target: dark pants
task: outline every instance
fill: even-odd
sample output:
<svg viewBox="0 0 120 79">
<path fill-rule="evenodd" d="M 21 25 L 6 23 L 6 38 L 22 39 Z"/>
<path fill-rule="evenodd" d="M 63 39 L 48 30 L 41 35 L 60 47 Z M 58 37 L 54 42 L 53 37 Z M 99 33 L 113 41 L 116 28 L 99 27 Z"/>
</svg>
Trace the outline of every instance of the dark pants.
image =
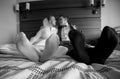
<svg viewBox="0 0 120 79">
<path fill-rule="evenodd" d="M 82 62 L 88 64 L 95 63 L 104 64 L 106 59 L 110 56 L 116 46 L 118 42 L 118 36 L 114 29 L 107 26 L 106 26 L 101 33 L 101 35 L 95 47 L 96 48 L 86 48 L 85 45 L 85 39 L 84 35 L 80 32 L 76 30 L 71 30 L 69 33 L 69 37 L 72 45 L 74 49 L 67 53 L 67 55 L 71 56 L 72 58 L 79 62 Z"/>
</svg>

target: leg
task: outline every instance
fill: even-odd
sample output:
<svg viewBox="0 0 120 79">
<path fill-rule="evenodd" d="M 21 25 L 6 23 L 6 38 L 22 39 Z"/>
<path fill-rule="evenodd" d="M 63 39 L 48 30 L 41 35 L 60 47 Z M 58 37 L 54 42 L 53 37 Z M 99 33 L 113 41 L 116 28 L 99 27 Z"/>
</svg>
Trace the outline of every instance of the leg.
<svg viewBox="0 0 120 79">
<path fill-rule="evenodd" d="M 114 29 L 107 26 L 105 27 L 104 28 L 99 39 L 97 44 L 93 50 L 93 52 L 89 53 L 92 63 L 97 63 L 104 64 L 105 60 L 110 56 L 116 46 L 118 42 L 118 38 L 117 34 Z"/>
<path fill-rule="evenodd" d="M 80 62 L 87 63 L 85 64 L 90 64 L 90 60 L 88 55 L 86 51 L 85 50 L 85 39 L 84 35 L 80 32 L 76 30 L 71 30 L 69 33 L 69 37 L 72 45 L 74 49 L 73 51 L 68 53 L 67 55 L 71 56 L 72 58 Z"/>
<path fill-rule="evenodd" d="M 58 49 L 60 41 L 59 43 L 59 36 L 58 38 L 57 34 L 52 34 L 47 40 L 46 39 L 45 48 L 41 56 L 40 62 L 41 60 L 43 62 L 49 59 L 54 56 L 56 50 Z"/>
<path fill-rule="evenodd" d="M 33 46 L 29 41 L 26 36 L 22 31 L 19 35 L 16 45 L 17 49 L 25 56 L 29 59 L 33 61 L 39 61 L 39 56 L 37 52 Z"/>
</svg>

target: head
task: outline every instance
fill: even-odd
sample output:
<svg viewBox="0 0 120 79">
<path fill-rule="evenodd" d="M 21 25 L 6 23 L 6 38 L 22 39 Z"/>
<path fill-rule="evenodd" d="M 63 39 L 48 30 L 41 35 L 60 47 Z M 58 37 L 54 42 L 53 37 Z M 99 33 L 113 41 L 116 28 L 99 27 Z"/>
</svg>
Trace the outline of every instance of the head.
<svg viewBox="0 0 120 79">
<path fill-rule="evenodd" d="M 50 24 L 54 26 L 56 25 L 56 20 L 54 16 L 50 16 L 49 19 Z"/>
<path fill-rule="evenodd" d="M 44 18 L 43 21 L 43 27 L 46 27 L 50 26 L 49 22 L 47 18 Z"/>
<path fill-rule="evenodd" d="M 64 16 L 59 16 L 58 21 L 59 25 L 62 25 L 60 26 L 64 25 L 68 25 L 68 18 Z"/>
</svg>

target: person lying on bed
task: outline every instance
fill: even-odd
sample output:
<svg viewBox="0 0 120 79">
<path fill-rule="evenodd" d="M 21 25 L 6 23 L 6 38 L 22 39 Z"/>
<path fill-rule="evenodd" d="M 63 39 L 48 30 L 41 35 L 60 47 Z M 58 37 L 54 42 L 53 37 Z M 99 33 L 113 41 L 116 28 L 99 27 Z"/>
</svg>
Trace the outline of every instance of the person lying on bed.
<svg viewBox="0 0 120 79">
<path fill-rule="evenodd" d="M 37 49 L 38 47 L 38 51 L 40 49 L 44 49 L 45 45 L 45 42 L 48 37 L 53 33 L 57 33 L 57 29 L 54 27 L 56 23 L 55 17 L 54 16 L 50 16 L 49 20 L 49 22 L 47 18 L 43 19 L 43 27 L 42 25 L 40 29 L 34 37 L 32 37 L 30 41 L 31 43 L 32 44 L 36 46 Z M 12 52 L 17 53 L 15 52 L 19 53 L 19 52 L 16 47 L 16 44 L 5 44 L 6 45 L 1 45 L 0 47 L 0 51 L 3 52 L 14 53 Z M 16 35 L 15 43 L 16 43 L 17 38 L 19 38 L 19 34 L 17 37 Z"/>
<path fill-rule="evenodd" d="M 53 27 L 52 28 L 52 23 L 51 25 L 46 17 L 43 21 L 43 27 L 42 25 L 40 29 L 35 36 L 30 39 L 30 42 L 35 45 L 43 45 L 44 47 L 46 39 L 50 36 L 54 29 L 55 32 L 57 32 L 57 29 Z"/>
<path fill-rule="evenodd" d="M 32 41 L 32 44 L 31 41 L 29 41 L 24 33 L 22 32 L 18 35 L 18 39 L 16 45 L 19 51 L 25 56 L 29 59 L 33 61 L 40 61 L 42 62 L 52 58 L 60 56 L 67 52 L 68 50 L 67 48 L 63 46 L 59 46 L 60 41 L 59 43 L 59 38 L 57 34 L 58 33 L 53 33 L 53 32 L 51 33 L 48 28 L 48 26 L 47 28 L 46 25 L 44 30 L 42 30 L 45 36 L 42 37 L 46 38 L 44 49 L 42 51 L 40 47 L 36 48 L 36 47 L 35 43 L 34 45 Z M 47 19 L 45 19 L 43 20 L 48 22 Z M 47 32 L 49 33 L 44 33 L 46 32 Z M 45 34 L 49 34 L 47 35 L 45 35 Z M 44 23 L 43 25 L 45 25 Z"/>
<path fill-rule="evenodd" d="M 58 34 L 61 42 L 62 41 L 70 41 L 68 35 L 69 31 L 72 29 L 76 29 L 76 27 L 75 26 L 68 23 L 68 18 L 66 16 L 60 15 L 58 18 L 57 22 L 58 30 Z"/>
<path fill-rule="evenodd" d="M 79 30 L 71 30 L 69 33 L 69 37 L 72 45 L 74 49 L 74 53 L 73 51 L 68 53 L 67 54 L 76 60 L 76 61 L 81 62 L 88 64 L 96 63 L 103 64 L 104 64 L 106 60 L 111 54 L 116 46 L 117 46 L 118 42 L 118 36 L 115 30 L 112 28 L 108 26 L 105 26 L 102 31 L 101 34 L 100 38 L 99 38 L 97 43 L 95 47 L 93 48 L 86 48 L 85 37 L 83 33 L 82 35 L 82 32 L 77 31 Z"/>
<path fill-rule="evenodd" d="M 70 40 L 68 36 L 69 31 L 72 29 L 76 29 L 76 26 L 69 23 L 68 22 L 68 18 L 66 16 L 60 15 L 57 20 L 58 31 L 58 35 L 60 39 L 60 45 L 64 46 L 68 48 L 70 51 L 72 49 L 72 45 L 70 44 Z"/>
<path fill-rule="evenodd" d="M 58 33 L 58 28 L 56 24 L 56 18 L 53 16 L 51 16 L 47 19 L 49 19 L 49 23 L 51 31 L 51 32 L 56 33 Z"/>
<path fill-rule="evenodd" d="M 67 30 L 67 32 L 66 37 L 70 39 L 70 44 L 71 42 L 72 46 L 74 49 L 69 52 L 67 52 L 67 56 L 68 55 L 74 59 L 79 62 L 82 62 L 88 64 L 95 63 L 104 64 L 106 59 L 109 57 L 118 43 L 118 36 L 115 30 L 112 28 L 108 26 L 106 26 L 101 33 L 101 35 L 98 41 L 97 45 L 91 48 L 87 48 L 85 40 L 85 38 L 84 34 L 76 29 L 77 28 L 72 27 L 71 29 Z M 70 26 L 69 22 L 68 24 L 68 19 L 66 17 L 62 16 L 60 16 L 59 21 L 60 25 L 64 26 L 68 25 L 66 26 Z M 61 35 L 60 35 L 61 37 L 63 36 Z"/>
</svg>

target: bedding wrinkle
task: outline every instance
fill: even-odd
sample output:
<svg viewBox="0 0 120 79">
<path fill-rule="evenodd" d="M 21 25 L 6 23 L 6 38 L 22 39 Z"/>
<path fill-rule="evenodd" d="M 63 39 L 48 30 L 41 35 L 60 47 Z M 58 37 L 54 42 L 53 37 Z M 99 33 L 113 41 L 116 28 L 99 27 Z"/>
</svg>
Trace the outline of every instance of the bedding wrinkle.
<svg viewBox="0 0 120 79">
<path fill-rule="evenodd" d="M 62 78 L 63 79 L 85 79 L 81 77 L 79 73 L 79 70 L 75 69 L 72 69 L 68 71 Z"/>
<path fill-rule="evenodd" d="M 51 78 L 56 79 L 107 79 L 108 77 L 114 79 L 119 79 L 119 76 L 120 70 L 116 69 L 113 67 L 108 66 L 100 64 L 96 64 L 96 63 L 91 65 L 87 65 L 83 63 L 74 62 L 76 61 L 72 60 L 72 61 L 69 59 L 61 57 L 62 58 L 57 58 L 51 59 L 43 63 L 39 63 L 31 61 L 26 61 L 20 60 L 20 62 L 19 62 L 15 60 L 12 60 L 15 62 L 9 62 L 7 62 L 11 60 L 6 61 L 2 61 L 4 62 L 3 65 L 1 61 L 0 62 L 0 66 L 2 65 L 2 69 L 6 67 L 4 66 L 8 66 L 8 68 L 12 66 L 13 68 L 8 69 L 11 70 L 7 72 L 10 72 L 3 75 L 5 76 L 0 76 L 0 79 L 45 79 L 43 78 L 47 79 Z M 109 68 L 111 68 L 111 70 L 107 72 L 103 71 Z M 14 70 L 12 70 L 16 68 L 17 67 L 18 69 Z M 22 67 L 22 70 L 19 70 L 19 67 L 21 69 Z M 14 63 L 13 66 L 12 63 Z M 103 72 L 98 72 L 101 71 Z M 10 65 L 9 63 L 10 63 L 11 63 Z"/>
</svg>

